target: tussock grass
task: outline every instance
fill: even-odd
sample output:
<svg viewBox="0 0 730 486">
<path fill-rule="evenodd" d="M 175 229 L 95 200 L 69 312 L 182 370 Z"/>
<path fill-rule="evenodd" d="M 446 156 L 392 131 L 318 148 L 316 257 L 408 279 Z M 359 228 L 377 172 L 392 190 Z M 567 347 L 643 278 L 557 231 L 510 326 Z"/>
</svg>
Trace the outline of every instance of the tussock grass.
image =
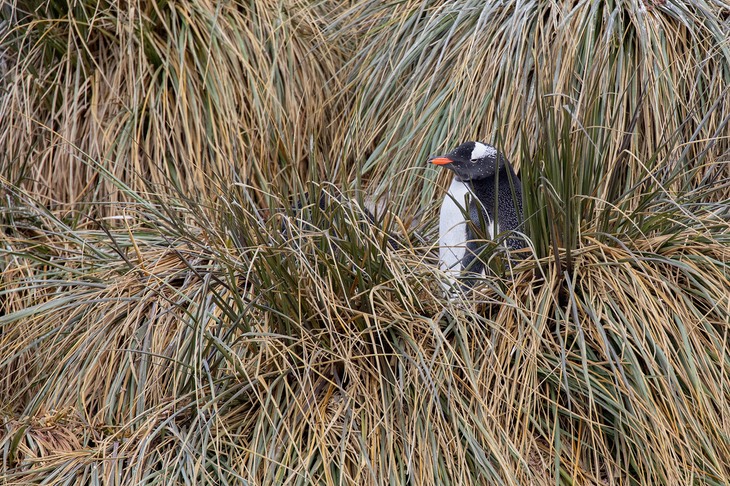
<svg viewBox="0 0 730 486">
<path fill-rule="evenodd" d="M 719 3 L 617 2 L 570 3 L 384 2 L 317 3 L 287 1 L 222 4 L 200 2 L 138 3 L 15 4 L 2 6 L 0 129 L 0 480 L 4 484 L 726 484 L 730 482 L 730 338 L 730 253 L 727 13 Z M 438 171 L 425 168 L 426 155 L 468 139 L 495 141 L 522 170 L 530 247 L 523 259 L 505 260 L 471 291 L 444 299 L 435 254 Z"/>
<path fill-rule="evenodd" d="M 514 163 L 539 158 L 541 145 L 546 142 L 546 114 L 539 108 L 545 102 L 558 107 L 574 121 L 572 129 L 584 131 L 594 147 L 593 157 L 579 161 L 600 176 L 628 153 L 643 161 L 672 157 L 680 164 L 702 165 L 698 180 L 719 170 L 727 176 L 725 164 L 728 150 L 728 84 L 730 52 L 727 42 L 728 29 L 719 4 L 625 0 L 605 2 L 455 2 L 437 0 L 426 2 L 356 2 L 331 30 L 335 39 L 359 33 L 361 41 L 349 66 L 350 83 L 358 88 L 348 130 L 342 134 L 356 160 L 366 161 L 353 168 L 372 181 L 376 193 L 390 193 L 401 208 L 423 208 L 435 199 L 434 173 L 414 170 L 430 155 L 474 139 L 495 142 Z M 713 149 L 693 143 L 713 139 Z"/>
<path fill-rule="evenodd" d="M 177 224 L 160 206 L 144 203 L 128 209 L 127 229 L 102 230 L 68 226 L 22 193 L 6 212 L 2 304 L 3 392 L 5 480 L 19 484 L 50 478 L 111 482 L 114 476 L 125 482 L 248 481 L 261 484 L 416 482 L 554 483 L 571 479 L 583 483 L 724 483 L 728 477 L 727 404 L 730 229 L 726 220 L 705 212 L 680 232 L 630 241 L 590 239 L 574 255 L 572 272 L 560 274 L 548 258 L 537 268 L 529 259 L 504 278 L 490 277 L 466 300 L 444 301 L 438 288 L 438 273 L 428 249 L 406 243 L 395 249 L 387 245 L 389 235 L 371 224 L 359 205 L 325 187 L 311 187 L 308 197 L 323 204 L 306 203 L 280 213 L 232 198 L 227 203 L 239 213 L 198 229 Z M 198 210 L 178 205 L 176 214 Z"/>
<path fill-rule="evenodd" d="M 95 209 L 105 216 L 116 208 L 120 193 L 87 164 L 90 158 L 137 191 L 172 181 L 183 193 L 210 201 L 217 185 L 236 179 L 264 188 L 273 183 L 288 185 L 298 178 L 334 180 L 341 168 L 307 165 L 306 157 L 329 149 L 338 113 L 342 111 L 334 96 L 340 89 L 338 81 L 341 53 L 324 39 L 321 33 L 328 15 L 335 10 L 336 3 L 292 2 L 253 2 L 237 5 L 200 2 L 80 2 L 69 8 L 64 1 L 39 6 L 32 2 L 3 7 L 6 18 L 2 42 L 7 71 L 4 75 L 0 129 L 0 167 L 8 179 L 29 189 L 45 201 L 67 209 L 88 208 L 87 200 L 112 203 Z"/>
</svg>

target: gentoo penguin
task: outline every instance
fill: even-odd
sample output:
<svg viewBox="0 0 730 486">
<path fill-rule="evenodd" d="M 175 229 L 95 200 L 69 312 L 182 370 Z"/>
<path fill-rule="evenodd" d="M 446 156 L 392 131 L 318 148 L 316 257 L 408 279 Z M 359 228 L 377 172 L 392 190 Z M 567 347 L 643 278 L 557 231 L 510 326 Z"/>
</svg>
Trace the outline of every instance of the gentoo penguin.
<svg viewBox="0 0 730 486">
<path fill-rule="evenodd" d="M 508 160 L 491 145 L 478 142 L 466 142 L 447 154 L 429 158 L 431 163 L 445 167 L 454 172 L 454 177 L 441 207 L 439 231 L 440 268 L 458 279 L 464 269 L 479 274 L 484 270 L 483 263 L 475 258 L 479 253 L 481 245 L 479 233 L 473 229 L 482 229 L 482 222 L 487 225 L 488 237 L 493 240 L 496 235 L 522 229 L 522 192 L 521 183 Z M 514 234 L 508 234 L 504 244 L 511 249 L 519 249 L 525 246 L 523 239 Z"/>
</svg>

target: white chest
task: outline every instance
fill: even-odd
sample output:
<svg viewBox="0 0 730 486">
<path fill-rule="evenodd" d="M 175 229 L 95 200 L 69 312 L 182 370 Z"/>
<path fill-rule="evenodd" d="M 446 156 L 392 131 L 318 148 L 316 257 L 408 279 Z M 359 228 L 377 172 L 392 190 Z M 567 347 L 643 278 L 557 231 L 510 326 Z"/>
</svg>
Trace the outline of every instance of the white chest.
<svg viewBox="0 0 730 486">
<path fill-rule="evenodd" d="M 467 239 L 465 214 L 469 214 L 466 205 L 466 197 L 469 192 L 468 186 L 454 178 L 444 199 L 440 213 L 439 236 L 439 246 L 440 266 L 442 270 L 453 272 L 458 276 L 460 265 L 466 250 L 466 243 Z"/>
<path fill-rule="evenodd" d="M 443 271 L 453 274 L 455 278 L 459 276 L 461 269 L 461 263 L 466 251 L 467 235 L 467 218 L 469 213 L 466 200 L 470 190 L 466 184 L 454 178 L 445 197 L 441 208 L 439 230 L 439 247 L 440 267 Z M 488 220 L 485 213 L 488 224 L 489 237 L 494 238 L 494 228 L 493 222 Z M 470 199 L 474 200 L 475 196 L 471 194 Z"/>
</svg>

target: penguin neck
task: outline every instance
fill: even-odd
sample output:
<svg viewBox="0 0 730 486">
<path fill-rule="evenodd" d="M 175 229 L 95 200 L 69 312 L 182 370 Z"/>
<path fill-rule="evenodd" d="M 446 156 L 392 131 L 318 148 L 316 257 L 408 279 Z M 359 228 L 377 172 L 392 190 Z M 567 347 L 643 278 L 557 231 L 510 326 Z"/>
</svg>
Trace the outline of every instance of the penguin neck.
<svg viewBox="0 0 730 486">
<path fill-rule="evenodd" d="M 497 191 L 495 186 L 496 182 L 495 177 L 499 177 L 500 186 L 508 177 L 506 173 L 501 173 L 497 175 L 475 179 L 468 179 L 461 182 L 467 187 L 469 192 L 477 199 L 479 205 L 489 218 L 490 220 L 494 220 L 494 214 Z"/>
<path fill-rule="evenodd" d="M 463 184 L 472 193 L 476 188 L 483 187 L 489 184 L 494 185 L 494 177 L 489 177 L 477 179 L 469 178 L 462 178 L 455 174 L 452 183 L 456 183 Z"/>
<path fill-rule="evenodd" d="M 509 183 L 510 180 L 518 179 L 510 167 L 503 167 L 498 171 L 491 175 L 486 177 L 474 178 L 467 178 L 469 179 L 462 178 L 455 174 L 455 179 L 467 185 L 471 188 L 475 189 L 479 188 L 494 187 L 497 182 L 501 185 L 503 183 Z"/>
<path fill-rule="evenodd" d="M 463 179 L 454 174 L 448 192 L 453 196 L 458 194 L 461 199 L 468 193 L 473 193 L 473 187 L 471 179 Z"/>
</svg>

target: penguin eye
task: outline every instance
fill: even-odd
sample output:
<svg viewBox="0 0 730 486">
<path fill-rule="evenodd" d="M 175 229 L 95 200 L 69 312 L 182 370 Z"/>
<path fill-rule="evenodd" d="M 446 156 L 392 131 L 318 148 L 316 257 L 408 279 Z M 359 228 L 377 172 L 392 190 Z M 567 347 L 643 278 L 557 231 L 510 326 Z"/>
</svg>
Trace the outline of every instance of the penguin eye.
<svg viewBox="0 0 730 486">
<path fill-rule="evenodd" d="M 470 159 L 470 162 L 474 163 L 478 162 L 479 159 Z"/>
</svg>

